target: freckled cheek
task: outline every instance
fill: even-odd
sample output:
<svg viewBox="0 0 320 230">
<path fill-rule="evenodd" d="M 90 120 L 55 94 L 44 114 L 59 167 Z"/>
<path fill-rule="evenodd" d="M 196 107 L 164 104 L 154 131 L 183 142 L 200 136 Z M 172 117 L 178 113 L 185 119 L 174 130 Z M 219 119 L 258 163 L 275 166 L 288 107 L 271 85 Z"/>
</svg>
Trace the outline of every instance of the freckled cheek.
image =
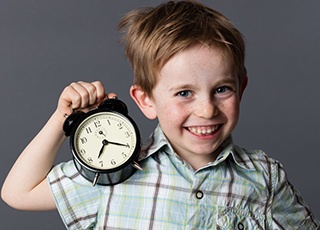
<svg viewBox="0 0 320 230">
<path fill-rule="evenodd" d="M 225 114 L 230 118 L 228 119 L 233 119 L 231 120 L 237 121 L 239 116 L 239 104 L 236 102 L 233 103 L 229 105 L 231 106 L 228 106 L 228 108 L 226 108 Z"/>
<path fill-rule="evenodd" d="M 188 108 L 181 108 L 180 106 L 176 105 L 169 106 L 167 105 L 161 108 L 161 115 L 159 112 L 158 117 L 160 122 L 163 123 L 165 122 L 166 125 L 171 126 L 181 125 L 187 119 L 189 111 Z"/>
<path fill-rule="evenodd" d="M 239 113 L 239 104 L 237 100 L 232 100 L 228 102 L 230 103 L 226 103 L 219 105 L 218 106 L 219 111 L 220 109 L 220 113 L 224 114 L 224 116 L 229 117 L 229 119 L 238 117 Z"/>
</svg>

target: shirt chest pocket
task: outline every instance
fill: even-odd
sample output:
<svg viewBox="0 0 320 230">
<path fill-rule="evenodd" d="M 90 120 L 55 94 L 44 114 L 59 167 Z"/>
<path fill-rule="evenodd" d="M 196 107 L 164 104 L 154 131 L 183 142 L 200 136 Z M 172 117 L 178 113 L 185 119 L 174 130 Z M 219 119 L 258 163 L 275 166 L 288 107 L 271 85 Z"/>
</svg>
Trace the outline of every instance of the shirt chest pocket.
<svg viewBox="0 0 320 230">
<path fill-rule="evenodd" d="M 219 207 L 216 223 L 216 229 L 227 230 L 244 230 L 259 229 L 263 230 L 265 229 L 264 224 L 264 219 L 263 215 L 255 214 L 252 213 L 248 211 L 234 208 L 224 207 Z"/>
</svg>

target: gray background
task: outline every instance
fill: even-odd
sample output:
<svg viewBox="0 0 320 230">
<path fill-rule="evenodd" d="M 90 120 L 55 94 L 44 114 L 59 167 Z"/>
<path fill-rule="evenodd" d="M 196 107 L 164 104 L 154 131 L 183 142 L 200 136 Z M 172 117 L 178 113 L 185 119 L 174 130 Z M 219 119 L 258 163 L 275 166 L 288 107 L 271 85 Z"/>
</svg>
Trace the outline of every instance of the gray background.
<svg viewBox="0 0 320 230">
<path fill-rule="evenodd" d="M 78 0 L 61 1 L 18 0 L 0 0 L 0 98 L 1 102 L 0 157 L 0 185 L 4 180 L 6 175 L 22 150 L 43 125 L 54 110 L 59 96 L 64 87 L 73 81 L 83 80 L 87 81 L 100 80 L 105 84 L 107 91 L 117 92 L 121 99 L 127 102 L 131 116 L 136 120 L 145 139 L 155 126 L 155 122 L 148 121 L 130 99 L 128 91 L 132 81 L 131 69 L 123 54 L 123 48 L 119 46 L 116 26 L 121 16 L 126 12 L 136 7 L 157 5 L 163 1 L 149 0 L 130 1 L 118 0 L 94 0 L 90 1 Z M 241 120 L 234 134 L 235 141 L 242 146 L 248 148 L 260 148 L 283 163 L 289 175 L 289 179 L 302 194 L 304 198 L 316 215 L 320 218 L 319 177 L 320 144 L 319 123 L 320 112 L 319 103 L 320 94 L 319 90 L 320 82 L 319 70 L 320 34 L 320 1 L 315 0 L 305 1 L 294 0 L 286 1 L 263 1 L 245 0 L 221 1 L 203 0 L 202 2 L 226 14 L 247 39 L 247 66 L 249 73 L 249 84 L 242 103 Z M 57 212 L 24 212 L 11 209 L 4 202 L 0 200 L 0 217 L 1 229 L 64 229 L 63 225 Z M 57 162 L 72 159 L 66 143 L 58 157 Z"/>
</svg>

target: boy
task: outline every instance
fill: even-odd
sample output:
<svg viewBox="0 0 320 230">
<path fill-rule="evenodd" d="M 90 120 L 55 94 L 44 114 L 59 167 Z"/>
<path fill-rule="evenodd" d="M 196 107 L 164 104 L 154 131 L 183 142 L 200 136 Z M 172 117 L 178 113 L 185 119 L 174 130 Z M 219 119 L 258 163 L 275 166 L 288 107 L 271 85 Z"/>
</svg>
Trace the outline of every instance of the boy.
<svg viewBox="0 0 320 230">
<path fill-rule="evenodd" d="M 240 100 L 248 82 L 244 64 L 245 48 L 241 33 L 221 14 L 194 1 L 166 2 L 155 8 L 141 9 L 131 12 L 121 20 L 119 27 L 122 32 L 127 55 L 132 65 L 134 76 L 134 84 L 130 90 L 130 95 L 147 118 L 158 119 L 159 125 L 143 147 L 140 156 L 140 163 L 143 169 L 121 184 L 107 187 L 101 186 L 93 186 L 77 173 L 72 161 L 52 167 L 56 155 L 65 138 L 62 128 L 65 117 L 75 110 L 87 110 L 103 100 L 105 96 L 104 88 L 100 82 L 77 82 L 66 87 L 59 99 L 57 108 L 45 126 L 26 148 L 13 167 L 3 186 L 2 196 L 7 203 L 15 208 L 29 210 L 45 210 L 57 208 L 67 228 L 72 229 L 269 229 L 318 229 L 319 223 L 286 178 L 282 165 L 260 151 L 248 151 L 233 144 L 231 134 L 238 121 Z M 108 97 L 116 96 L 110 93 Z"/>
</svg>

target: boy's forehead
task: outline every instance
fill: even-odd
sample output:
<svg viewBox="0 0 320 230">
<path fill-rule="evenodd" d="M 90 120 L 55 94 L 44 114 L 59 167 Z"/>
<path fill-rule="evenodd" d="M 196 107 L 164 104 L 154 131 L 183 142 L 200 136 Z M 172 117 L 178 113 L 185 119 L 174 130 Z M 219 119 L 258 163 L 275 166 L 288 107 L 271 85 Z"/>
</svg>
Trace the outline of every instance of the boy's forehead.
<svg viewBox="0 0 320 230">
<path fill-rule="evenodd" d="M 157 83 L 162 77 L 162 75 L 168 76 L 169 74 L 174 82 L 174 76 L 187 76 L 193 75 L 196 80 L 202 77 L 197 75 L 205 74 L 214 78 L 218 76 L 224 76 L 229 81 L 235 81 L 237 77 L 237 74 L 233 59 L 230 56 L 227 52 L 219 47 L 212 46 L 201 44 L 197 44 L 179 52 L 172 56 L 162 67 L 156 75 Z"/>
<path fill-rule="evenodd" d="M 202 64 L 202 62 L 206 62 L 206 58 L 202 59 L 200 55 L 200 59 L 199 57 L 199 53 L 198 52 L 205 50 L 210 52 L 205 52 L 210 55 L 208 56 L 218 60 L 219 58 L 221 65 L 225 65 L 229 72 L 236 72 L 236 67 L 235 62 L 232 55 L 225 49 L 221 47 L 215 45 L 211 45 L 202 43 L 197 43 L 182 50 L 178 52 L 173 55 L 165 62 L 163 64 L 156 75 L 157 78 L 159 78 L 164 67 L 170 62 L 177 63 L 177 59 L 181 60 L 184 56 L 188 56 L 190 57 L 194 56 L 193 62 L 197 63 Z"/>
</svg>

